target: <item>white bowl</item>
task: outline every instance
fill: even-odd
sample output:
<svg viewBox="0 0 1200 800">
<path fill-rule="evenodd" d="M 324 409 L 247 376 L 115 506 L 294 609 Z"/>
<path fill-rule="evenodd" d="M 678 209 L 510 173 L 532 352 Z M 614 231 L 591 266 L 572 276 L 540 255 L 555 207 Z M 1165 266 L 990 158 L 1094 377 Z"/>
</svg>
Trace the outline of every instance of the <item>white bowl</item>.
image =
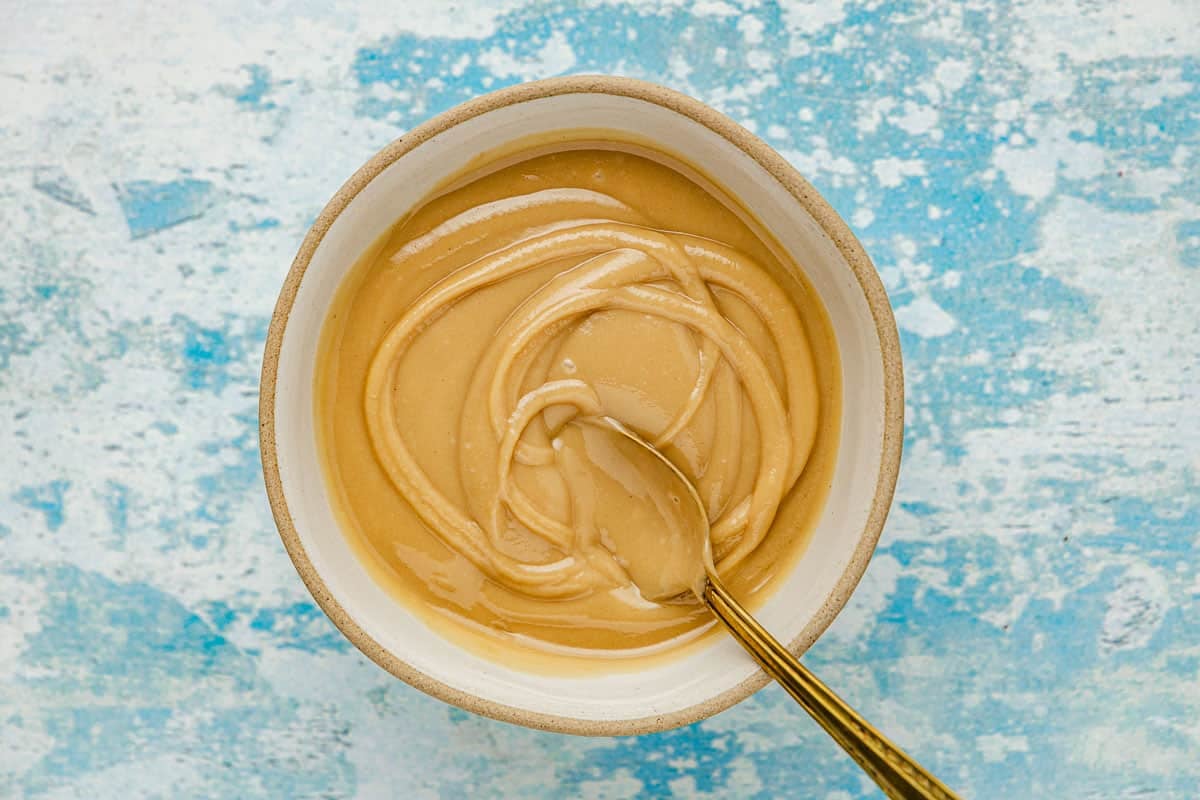
<svg viewBox="0 0 1200 800">
<path fill-rule="evenodd" d="M 718 639 L 698 652 L 639 671 L 596 676 L 558 677 L 527 673 L 482 658 L 438 635 L 370 578 L 336 523 L 320 465 L 313 420 L 313 376 L 320 330 L 336 288 L 362 251 L 444 179 L 458 172 L 482 152 L 555 130 L 608 129 L 650 142 L 696 166 L 739 198 L 802 267 L 827 309 L 840 352 L 843 374 L 843 410 L 837 464 L 825 508 L 804 554 L 758 614 L 762 622 L 798 654 L 811 645 L 843 607 L 869 561 L 891 502 L 902 449 L 903 387 L 898 339 L 889 303 L 873 265 L 842 219 L 787 162 L 752 134 L 702 103 L 659 86 L 622 78 L 591 76 L 554 79 L 505 89 L 454 108 L 404 135 L 366 163 L 329 202 L 307 235 L 281 291 L 268 336 L 261 387 L 260 430 L 265 480 L 277 526 L 295 566 L 319 605 L 354 644 L 384 668 L 423 691 L 474 712 L 523 725 L 571 733 L 606 735 L 662 730 L 704 718 L 742 700 L 768 681 L 733 639 Z"/>
</svg>

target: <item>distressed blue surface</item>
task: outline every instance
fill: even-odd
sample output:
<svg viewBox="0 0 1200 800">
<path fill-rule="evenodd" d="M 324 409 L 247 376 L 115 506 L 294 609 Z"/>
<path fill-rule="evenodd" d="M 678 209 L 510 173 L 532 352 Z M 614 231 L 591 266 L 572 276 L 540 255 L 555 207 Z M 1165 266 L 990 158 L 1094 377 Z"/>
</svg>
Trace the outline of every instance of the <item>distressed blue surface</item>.
<svg viewBox="0 0 1200 800">
<path fill-rule="evenodd" d="M 996 3 L 739 2 L 563 4 L 510 0 L 501 4 L 416 2 L 402 9 L 220 3 L 162 9 L 20 4 L 5 11 L 13 47 L 0 48 L 0 503 L 0 797 L 810 797 L 832 800 L 877 796 L 853 765 L 776 688 L 697 726 L 639 739 L 579 740 L 507 727 L 444 706 L 389 678 L 348 645 L 312 604 L 278 543 L 262 491 L 257 449 L 257 385 L 263 339 L 278 287 L 303 234 L 325 200 L 372 153 L 426 117 L 483 92 L 526 79 L 577 72 L 617 72 L 669 84 L 715 105 L 780 149 L 849 220 L 879 267 L 895 305 L 907 363 L 906 455 L 894 512 L 862 587 L 806 660 L 884 729 L 969 797 L 1195 797 L 1200 783 L 1200 176 L 1200 8 L 1188 0 Z"/>
</svg>

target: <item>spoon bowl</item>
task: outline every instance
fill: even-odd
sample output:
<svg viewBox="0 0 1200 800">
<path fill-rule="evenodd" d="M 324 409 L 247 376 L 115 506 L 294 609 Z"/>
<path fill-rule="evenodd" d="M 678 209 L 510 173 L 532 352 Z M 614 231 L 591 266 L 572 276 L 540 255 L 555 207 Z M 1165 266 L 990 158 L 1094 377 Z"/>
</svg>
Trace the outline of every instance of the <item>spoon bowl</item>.
<svg viewBox="0 0 1200 800">
<path fill-rule="evenodd" d="M 656 602 L 701 600 L 707 576 L 714 572 L 708 515 L 696 488 L 674 464 L 643 438 L 616 419 L 606 416 L 580 416 L 572 420 L 582 434 L 583 444 L 594 464 L 607 454 L 609 463 L 617 455 L 636 472 L 656 508 L 659 525 L 651 528 L 621 520 L 610 528 L 614 551 L 644 598 Z"/>
</svg>

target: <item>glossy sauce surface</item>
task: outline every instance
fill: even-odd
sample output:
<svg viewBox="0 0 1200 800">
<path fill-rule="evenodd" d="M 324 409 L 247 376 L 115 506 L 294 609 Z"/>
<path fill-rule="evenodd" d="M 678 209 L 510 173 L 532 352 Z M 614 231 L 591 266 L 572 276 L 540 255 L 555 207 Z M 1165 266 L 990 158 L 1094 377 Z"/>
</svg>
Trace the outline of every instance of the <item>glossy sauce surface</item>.
<svg viewBox="0 0 1200 800">
<path fill-rule="evenodd" d="M 732 201 L 682 164 L 630 145 L 580 143 L 552 152 L 531 151 L 457 181 L 400 222 L 360 260 L 339 290 L 324 326 L 317 373 L 317 428 L 334 505 L 347 535 L 375 579 L 439 630 L 492 658 L 555 671 L 674 651 L 712 626 L 709 616 L 696 602 L 653 602 L 630 579 L 630 559 L 652 559 L 664 497 L 617 451 L 571 422 L 577 415 L 610 415 L 652 442 L 695 484 L 709 516 L 715 562 L 733 592 L 754 607 L 795 561 L 819 515 L 833 471 L 840 420 L 840 365 L 824 310 L 799 271 Z"/>
</svg>

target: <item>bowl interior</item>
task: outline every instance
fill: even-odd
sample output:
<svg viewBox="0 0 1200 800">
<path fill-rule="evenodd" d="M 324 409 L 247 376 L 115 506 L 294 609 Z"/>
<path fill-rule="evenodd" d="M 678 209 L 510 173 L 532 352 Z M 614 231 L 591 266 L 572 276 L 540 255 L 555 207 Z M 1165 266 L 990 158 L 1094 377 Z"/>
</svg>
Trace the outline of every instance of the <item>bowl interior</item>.
<svg viewBox="0 0 1200 800">
<path fill-rule="evenodd" d="M 761 621 L 783 641 L 797 640 L 806 631 L 821 631 L 831 615 L 829 605 L 864 536 L 879 481 L 885 431 L 885 372 L 876 324 L 861 286 L 839 249 L 797 199 L 754 158 L 709 127 L 673 109 L 643 99 L 599 93 L 568 93 L 539 97 L 486 110 L 430 137 L 385 168 L 348 203 L 319 243 L 302 278 L 282 336 L 275 388 L 275 442 L 282 495 L 301 545 L 326 588 L 350 618 L 385 651 L 448 688 L 509 709 L 520 723 L 521 711 L 601 724 L 674 715 L 712 702 L 755 676 L 757 668 L 732 640 L 719 639 L 697 653 L 638 671 L 601 676 L 557 677 L 529 674 L 480 658 L 439 636 L 372 581 L 338 528 L 324 484 L 313 425 L 313 375 L 320 329 L 335 289 L 361 252 L 414 204 L 479 153 L 538 133 L 583 128 L 606 128 L 653 141 L 699 167 L 741 199 L 800 264 L 828 310 L 841 355 L 844 395 L 840 451 L 827 504 L 805 554 L 760 612 Z"/>
</svg>

